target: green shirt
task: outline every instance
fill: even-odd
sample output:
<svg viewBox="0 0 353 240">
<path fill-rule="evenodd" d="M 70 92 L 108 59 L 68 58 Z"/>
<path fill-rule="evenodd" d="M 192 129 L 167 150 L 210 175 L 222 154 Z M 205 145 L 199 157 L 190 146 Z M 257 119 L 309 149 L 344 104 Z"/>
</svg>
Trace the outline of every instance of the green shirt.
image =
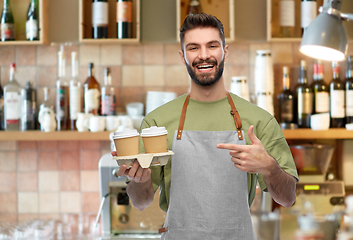
<svg viewBox="0 0 353 240">
<path fill-rule="evenodd" d="M 289 148 L 281 129 L 273 116 L 266 111 L 251 103 L 231 93 L 232 98 L 240 116 L 242 123 L 242 129 L 244 132 L 247 145 L 252 144 L 248 136 L 248 128 L 254 124 L 254 133 L 259 138 L 269 155 L 275 159 L 284 171 L 298 179 L 296 167 Z M 190 98 L 186 114 L 184 126 L 183 130 L 204 131 L 228 131 L 236 129 L 233 117 L 230 113 L 231 107 L 226 97 L 217 101 L 209 102 L 203 102 L 194 100 Z M 153 126 L 165 127 L 168 131 L 168 137 L 167 142 L 168 146 L 168 150 L 172 150 L 172 143 L 175 131 L 178 127 L 183 105 L 187 95 L 185 94 L 161 106 L 148 114 L 144 119 L 141 126 L 141 130 Z M 160 206 L 162 210 L 167 211 L 168 207 L 170 192 L 171 170 L 171 161 L 168 161 L 167 165 L 163 166 L 151 166 L 153 187 L 155 191 L 160 187 Z M 256 179 L 262 190 L 267 191 L 267 187 L 261 174 L 256 175 L 248 173 L 249 204 L 250 206 L 255 196 L 256 186 Z M 140 139 L 140 152 L 145 153 L 141 137 Z"/>
</svg>

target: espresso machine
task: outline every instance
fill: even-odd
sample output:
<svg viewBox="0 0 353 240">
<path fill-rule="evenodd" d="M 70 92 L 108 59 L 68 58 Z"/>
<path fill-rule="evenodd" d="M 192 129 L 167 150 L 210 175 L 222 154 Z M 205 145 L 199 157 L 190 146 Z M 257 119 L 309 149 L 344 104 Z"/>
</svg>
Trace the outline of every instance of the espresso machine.
<svg viewBox="0 0 353 240">
<path fill-rule="evenodd" d="M 100 158 L 99 165 L 100 189 L 100 195 L 102 200 L 100 214 L 101 216 L 102 240 L 110 239 L 133 238 L 142 238 L 159 239 L 158 229 L 163 226 L 166 215 L 159 207 L 159 195 L 157 190 L 153 201 L 149 207 L 142 211 L 140 211 L 133 207 L 129 198 L 126 192 L 126 177 L 118 177 L 116 173 L 119 167 L 116 161 L 112 159 L 111 153 L 107 153 Z"/>
</svg>

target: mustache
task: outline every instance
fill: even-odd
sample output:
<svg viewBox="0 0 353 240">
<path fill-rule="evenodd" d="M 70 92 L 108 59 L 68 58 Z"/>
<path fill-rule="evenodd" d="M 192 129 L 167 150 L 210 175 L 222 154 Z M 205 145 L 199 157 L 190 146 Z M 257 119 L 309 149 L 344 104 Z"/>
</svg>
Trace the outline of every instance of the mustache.
<svg viewBox="0 0 353 240">
<path fill-rule="evenodd" d="M 215 60 L 207 60 L 203 61 L 194 61 L 192 64 L 193 68 L 194 67 L 199 64 L 212 64 L 217 65 L 217 61 Z"/>
</svg>

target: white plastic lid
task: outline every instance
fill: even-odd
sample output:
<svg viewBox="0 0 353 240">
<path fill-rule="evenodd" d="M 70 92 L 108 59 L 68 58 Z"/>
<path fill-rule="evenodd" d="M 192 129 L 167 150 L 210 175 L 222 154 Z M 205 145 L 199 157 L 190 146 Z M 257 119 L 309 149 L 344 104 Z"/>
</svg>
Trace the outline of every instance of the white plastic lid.
<svg viewBox="0 0 353 240">
<path fill-rule="evenodd" d="M 113 139 L 118 139 L 132 137 L 139 136 L 139 134 L 137 130 L 135 129 L 125 128 L 124 130 L 120 131 L 118 131 L 114 132 Z"/>
<path fill-rule="evenodd" d="M 169 132 L 164 128 L 166 127 L 161 127 L 153 126 L 149 128 L 147 128 L 142 130 L 141 136 L 144 137 L 160 136 L 163 135 L 167 134 Z"/>
</svg>

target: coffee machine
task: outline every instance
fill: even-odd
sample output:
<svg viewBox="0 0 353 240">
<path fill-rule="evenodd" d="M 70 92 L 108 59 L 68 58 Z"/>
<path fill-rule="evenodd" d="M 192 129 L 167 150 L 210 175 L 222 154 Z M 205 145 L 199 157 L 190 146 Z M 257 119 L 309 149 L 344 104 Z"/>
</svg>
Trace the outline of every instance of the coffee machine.
<svg viewBox="0 0 353 240">
<path fill-rule="evenodd" d="M 129 198 L 126 192 L 126 177 L 118 177 L 116 173 L 119 167 L 116 161 L 112 157 L 109 152 L 101 157 L 99 164 L 100 190 L 100 195 L 102 200 L 101 209 L 102 239 L 115 239 L 133 237 L 138 238 L 142 236 L 146 238 L 154 238 L 159 239 L 158 229 L 163 226 L 166 215 L 159 207 L 159 195 L 157 190 L 153 201 L 149 207 L 142 211 L 140 211 L 133 207 Z"/>
<path fill-rule="evenodd" d="M 296 201 L 293 207 L 296 208 L 303 208 L 306 201 L 311 202 L 312 205 L 316 214 L 330 214 L 334 211 L 336 211 L 344 207 L 345 190 L 343 181 L 333 180 L 327 180 L 326 176 L 333 154 L 335 147 L 331 145 L 317 144 L 303 144 L 299 145 L 291 145 L 290 147 L 299 175 L 299 180 L 296 191 L 297 195 Z"/>
</svg>

